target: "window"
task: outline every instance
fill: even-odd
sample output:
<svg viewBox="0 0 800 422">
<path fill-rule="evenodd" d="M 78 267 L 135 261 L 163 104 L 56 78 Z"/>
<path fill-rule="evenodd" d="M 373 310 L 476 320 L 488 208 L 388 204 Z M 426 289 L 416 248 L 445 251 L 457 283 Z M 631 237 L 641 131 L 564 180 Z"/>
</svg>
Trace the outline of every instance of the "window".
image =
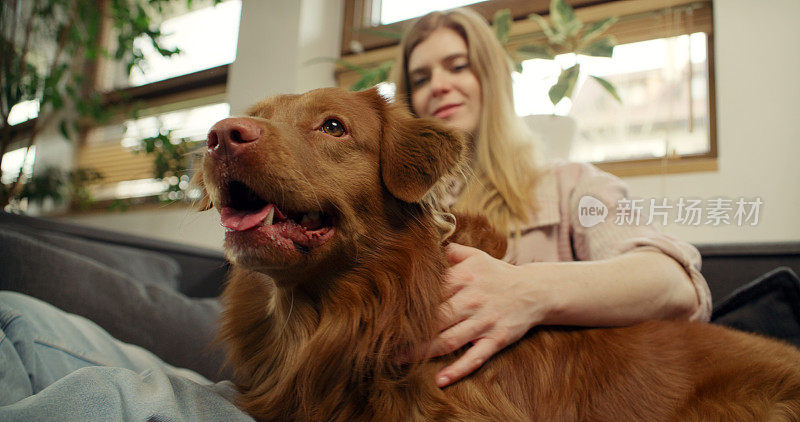
<svg viewBox="0 0 800 422">
<path fill-rule="evenodd" d="M 30 149 L 30 153 L 28 155 L 28 148 L 19 148 L 6 153 L 2 162 L 2 184 L 8 184 L 13 183 L 17 178 L 20 173 L 20 169 L 24 166 L 22 173 L 23 178 L 29 178 L 33 171 L 33 167 L 35 156 L 36 147 L 32 146 Z"/>
<path fill-rule="evenodd" d="M 574 161 L 601 162 L 653 158 L 668 156 L 710 153 L 707 38 L 703 32 L 695 34 L 617 45 L 612 59 L 580 57 L 582 73 L 572 100 L 564 99 L 555 108 L 549 101 L 547 91 L 557 78 L 560 67 L 569 66 L 575 62 L 575 55 L 560 55 L 555 61 L 531 60 L 524 62 L 522 74 L 515 75 L 516 112 L 521 115 L 552 113 L 573 116 L 578 125 L 577 132 L 569 159 Z M 601 86 L 591 79 L 589 75 L 600 76 L 613 83 L 623 100 L 622 105 L 611 97 Z"/>
<path fill-rule="evenodd" d="M 183 137 L 195 141 L 203 139 L 213 123 L 230 115 L 225 93 L 228 65 L 235 59 L 241 4 L 240 0 L 228 0 L 216 5 L 182 12 L 167 18 L 160 26 L 162 33 L 168 34 L 164 40 L 167 47 L 179 47 L 183 53 L 169 58 L 160 57 L 145 40 L 136 40 L 146 60 L 142 69 L 135 68 L 124 78 L 117 76 L 115 85 L 124 87 L 109 91 L 106 96 L 108 102 L 127 104 L 137 109 L 138 118 L 132 120 L 127 113 L 121 114 L 111 123 L 95 127 L 87 131 L 77 156 L 77 167 L 96 169 L 104 178 L 90 188 L 94 200 L 105 203 L 122 199 L 134 199 L 138 201 L 157 196 L 163 199 L 179 199 L 170 187 L 179 186 L 184 189 L 189 178 L 162 180 L 154 180 L 154 159 L 152 155 L 136 152 L 141 146 L 142 139 L 170 131 L 174 143 Z"/>
<path fill-rule="evenodd" d="M 215 67 L 233 62 L 235 58 L 241 8 L 241 1 L 225 1 L 215 6 L 192 11 L 166 20 L 160 26 L 162 33 L 167 34 L 163 39 L 166 46 L 171 48 L 176 46 L 180 48 L 181 54 L 168 58 L 162 57 L 153 48 L 152 44 L 143 38 L 135 40 L 134 44 L 141 49 L 146 62 L 142 69 L 134 67 L 128 81 L 131 86 L 138 86 Z"/>
<path fill-rule="evenodd" d="M 342 42 L 342 56 L 350 54 L 363 48 L 368 51 L 394 45 L 397 41 L 379 34 L 380 31 L 399 32 L 408 20 L 434 10 L 439 10 L 461 6 L 469 7 L 484 16 L 487 20 L 491 20 L 495 11 L 506 8 L 510 9 L 514 18 L 521 18 L 533 13 L 544 14 L 548 11 L 550 0 L 487 0 L 482 1 L 462 0 L 413 0 L 345 0 L 345 9 Z M 568 0 L 573 7 L 609 2 L 610 0 Z M 379 31 L 363 31 L 363 29 L 375 29 Z M 425 7 L 417 5 L 422 2 Z M 396 18 L 402 20 L 393 22 Z"/>
<path fill-rule="evenodd" d="M 373 25 L 383 25 L 406 20 L 421 16 L 431 11 L 438 10 L 445 10 L 479 2 L 481 0 L 373 0 L 373 10 L 379 11 L 376 15 L 377 19 L 373 21 Z"/>
<path fill-rule="evenodd" d="M 592 23 L 613 15 L 620 19 L 607 32 L 618 40 L 613 59 L 597 59 L 580 56 L 581 78 L 571 100 L 564 100 L 554 109 L 546 93 L 557 77 L 560 67 L 575 64 L 574 54 L 558 56 L 555 61 L 531 60 L 523 63 L 523 73 L 513 75 L 517 114 L 552 113 L 573 116 L 578 123 L 577 136 L 569 159 L 596 163 L 603 169 L 619 175 L 646 174 L 665 171 L 665 157 L 671 162 L 669 172 L 715 170 L 717 157 L 714 92 L 712 0 L 641 0 L 636 2 L 612 0 L 568 0 L 583 23 Z M 365 0 L 346 0 L 346 19 L 342 45 L 343 58 L 358 66 L 368 67 L 394 59 L 397 42 L 368 31 L 349 31 L 351 27 L 370 28 L 400 32 L 405 23 L 371 18 L 372 14 L 384 11 Z M 466 5 L 490 21 L 497 10 L 510 9 L 515 23 L 507 45 L 511 48 L 545 39 L 539 25 L 525 18 L 533 12 L 547 17 L 550 0 L 491 0 Z M 586 80 L 590 74 L 604 77 L 614 83 L 623 100 L 621 106 L 593 80 Z M 355 72 L 340 68 L 337 76 L 340 86 L 346 87 L 359 78 Z M 355 40 L 365 51 L 359 54 L 351 52 Z M 384 0 L 380 4 L 386 9 L 392 2 Z"/>
<path fill-rule="evenodd" d="M 76 150 L 76 168 L 98 170 L 105 178 L 88 187 L 100 201 L 169 194 L 174 186 L 185 186 L 187 180 L 153 181 L 153 156 L 133 153 L 140 139 L 159 130 L 173 129 L 172 137 L 197 139 L 203 137 L 214 122 L 228 115 L 226 92 L 228 66 L 235 59 L 242 0 L 195 0 L 191 2 L 173 2 L 157 12 L 147 11 L 162 20 L 159 25 L 164 48 L 178 47 L 182 52 L 168 59 L 162 58 L 144 38 L 133 41 L 146 60 L 142 67 L 127 73 L 124 63 L 116 62 L 107 55 L 81 63 L 82 76 L 93 90 L 102 93 L 101 106 L 118 114 L 98 126 L 70 130 Z M 34 163 L 35 147 L 24 149 L 26 136 L 44 127 L 58 126 L 59 120 L 39 122 L 39 105 L 37 101 L 26 101 L 14 105 L 9 114 L 11 137 L 14 141 L 3 155 L 2 166 L 3 184 L 12 183 L 23 168 L 22 174 L 30 178 Z M 98 40 L 112 56 L 119 38 L 111 27 L 98 26 Z M 99 13 L 112 13 L 111 0 L 97 1 Z M 134 110 L 141 118 L 128 121 Z M 72 126 L 59 126 L 60 129 L 73 129 Z M 111 16 L 106 16 L 105 22 L 110 22 Z"/>
<path fill-rule="evenodd" d="M 91 167 L 99 171 L 104 177 L 100 184 L 93 187 L 93 198 L 98 201 L 155 196 L 166 192 L 170 184 L 180 185 L 183 190 L 188 184 L 188 177 L 182 180 L 175 178 L 161 181 L 153 179 L 153 157 L 140 152 L 142 139 L 171 131 L 171 139 L 175 145 L 182 138 L 192 141 L 204 140 L 207 132 L 213 123 L 229 116 L 229 105 L 221 101 L 194 107 L 190 107 L 175 111 L 159 113 L 134 120 L 128 120 L 120 124 L 98 127 L 91 130 L 87 136 L 86 145 L 82 150 L 78 160 L 78 167 Z M 178 199 L 176 196 L 167 199 Z"/>
<path fill-rule="evenodd" d="M 25 101 L 15 104 L 9 112 L 8 121 L 9 125 L 16 125 L 35 118 L 38 116 L 39 110 L 39 100 L 28 100 L 30 101 Z"/>
</svg>

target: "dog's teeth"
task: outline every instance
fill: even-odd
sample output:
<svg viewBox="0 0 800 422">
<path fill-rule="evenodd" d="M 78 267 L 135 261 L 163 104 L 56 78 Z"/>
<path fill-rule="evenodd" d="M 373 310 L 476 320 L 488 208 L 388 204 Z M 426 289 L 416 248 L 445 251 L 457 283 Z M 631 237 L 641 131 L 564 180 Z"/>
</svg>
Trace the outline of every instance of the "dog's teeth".
<svg viewBox="0 0 800 422">
<path fill-rule="evenodd" d="M 320 213 L 316 211 L 312 212 L 310 212 L 306 214 L 304 214 L 299 224 L 307 227 L 310 226 L 317 224 L 320 220 Z"/>
<path fill-rule="evenodd" d="M 265 219 L 264 218 L 263 224 L 267 226 L 272 225 L 273 222 L 275 207 L 271 208 L 269 213 Z"/>
</svg>

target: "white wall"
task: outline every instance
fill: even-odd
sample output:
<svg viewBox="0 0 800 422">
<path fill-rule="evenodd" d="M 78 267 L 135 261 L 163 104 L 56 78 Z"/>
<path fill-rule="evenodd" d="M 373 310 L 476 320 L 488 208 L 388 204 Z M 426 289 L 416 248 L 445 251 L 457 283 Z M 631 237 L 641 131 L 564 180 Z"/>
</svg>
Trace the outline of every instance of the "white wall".
<svg viewBox="0 0 800 422">
<path fill-rule="evenodd" d="M 671 198 L 673 204 L 680 197 L 707 199 L 722 197 L 731 199 L 760 197 L 763 201 L 757 226 L 722 225 L 717 227 L 669 224 L 662 230 L 694 243 L 799 240 L 800 236 L 800 95 L 800 25 L 796 25 L 796 16 L 800 16 L 800 3 L 796 0 L 771 0 L 765 3 L 746 0 L 716 0 L 714 4 L 716 82 L 719 170 L 712 172 L 626 178 L 633 196 L 645 198 Z M 229 82 L 229 97 L 234 115 L 267 94 L 297 92 L 333 84 L 332 71 L 324 65 L 304 66 L 308 59 L 321 56 L 336 57 L 341 33 L 342 1 L 304 0 L 297 2 L 277 0 L 244 0 L 241 31 L 236 63 L 232 67 Z M 182 211 L 132 212 L 126 214 L 73 217 L 69 218 L 98 226 L 212 247 L 221 245 L 222 232 L 211 211 L 196 220 Z"/>
<path fill-rule="evenodd" d="M 182 243 L 217 250 L 222 250 L 224 230 L 221 226 L 219 214 L 214 210 L 202 212 L 197 212 L 181 204 L 171 204 L 158 209 L 99 212 L 88 214 L 68 216 L 60 219 L 100 228 L 154 238 L 171 242 Z"/>
<path fill-rule="evenodd" d="M 335 85 L 332 63 L 307 65 L 308 60 L 320 57 L 338 58 L 342 28 L 343 0 L 307 0 L 297 1 L 275 0 L 243 0 L 236 60 L 231 66 L 228 83 L 228 96 L 232 115 L 240 114 L 249 106 L 270 95 L 292 93 L 301 93 L 311 89 Z"/>
</svg>

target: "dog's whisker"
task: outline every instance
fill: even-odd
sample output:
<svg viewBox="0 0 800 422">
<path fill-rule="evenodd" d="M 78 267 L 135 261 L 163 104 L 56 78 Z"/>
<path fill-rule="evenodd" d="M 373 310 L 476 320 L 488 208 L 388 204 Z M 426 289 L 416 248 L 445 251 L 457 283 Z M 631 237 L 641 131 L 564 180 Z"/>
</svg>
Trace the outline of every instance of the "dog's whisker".
<svg viewBox="0 0 800 422">
<path fill-rule="evenodd" d="M 301 176 L 302 180 L 306 182 L 306 183 L 309 187 L 310 191 L 314 197 L 314 198 L 317 203 L 318 208 L 320 211 L 324 211 L 320 202 L 317 194 L 314 189 L 314 186 L 310 182 L 303 172 L 296 168 L 292 170 Z"/>
<path fill-rule="evenodd" d="M 281 194 L 281 204 L 285 206 L 286 203 L 285 198 L 285 190 L 283 185 L 281 182 L 282 179 L 277 179 L 279 187 L 279 190 Z"/>
</svg>

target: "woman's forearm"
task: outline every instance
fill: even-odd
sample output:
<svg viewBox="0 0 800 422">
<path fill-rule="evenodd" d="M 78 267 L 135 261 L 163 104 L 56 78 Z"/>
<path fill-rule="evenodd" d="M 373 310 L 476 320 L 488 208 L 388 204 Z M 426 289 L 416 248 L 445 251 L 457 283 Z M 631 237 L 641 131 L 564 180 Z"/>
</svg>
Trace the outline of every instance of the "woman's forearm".
<svg viewBox="0 0 800 422">
<path fill-rule="evenodd" d="M 542 324 L 554 325 L 601 326 L 617 326 L 628 325 L 651 319 L 687 319 L 700 305 L 689 275 L 675 260 L 659 252 L 651 251 L 638 251 L 624 254 L 610 259 L 598 261 L 541 263 L 526 264 L 520 268 L 529 273 L 534 281 L 532 288 L 541 289 L 538 296 L 547 295 L 549 303 Z"/>
</svg>

